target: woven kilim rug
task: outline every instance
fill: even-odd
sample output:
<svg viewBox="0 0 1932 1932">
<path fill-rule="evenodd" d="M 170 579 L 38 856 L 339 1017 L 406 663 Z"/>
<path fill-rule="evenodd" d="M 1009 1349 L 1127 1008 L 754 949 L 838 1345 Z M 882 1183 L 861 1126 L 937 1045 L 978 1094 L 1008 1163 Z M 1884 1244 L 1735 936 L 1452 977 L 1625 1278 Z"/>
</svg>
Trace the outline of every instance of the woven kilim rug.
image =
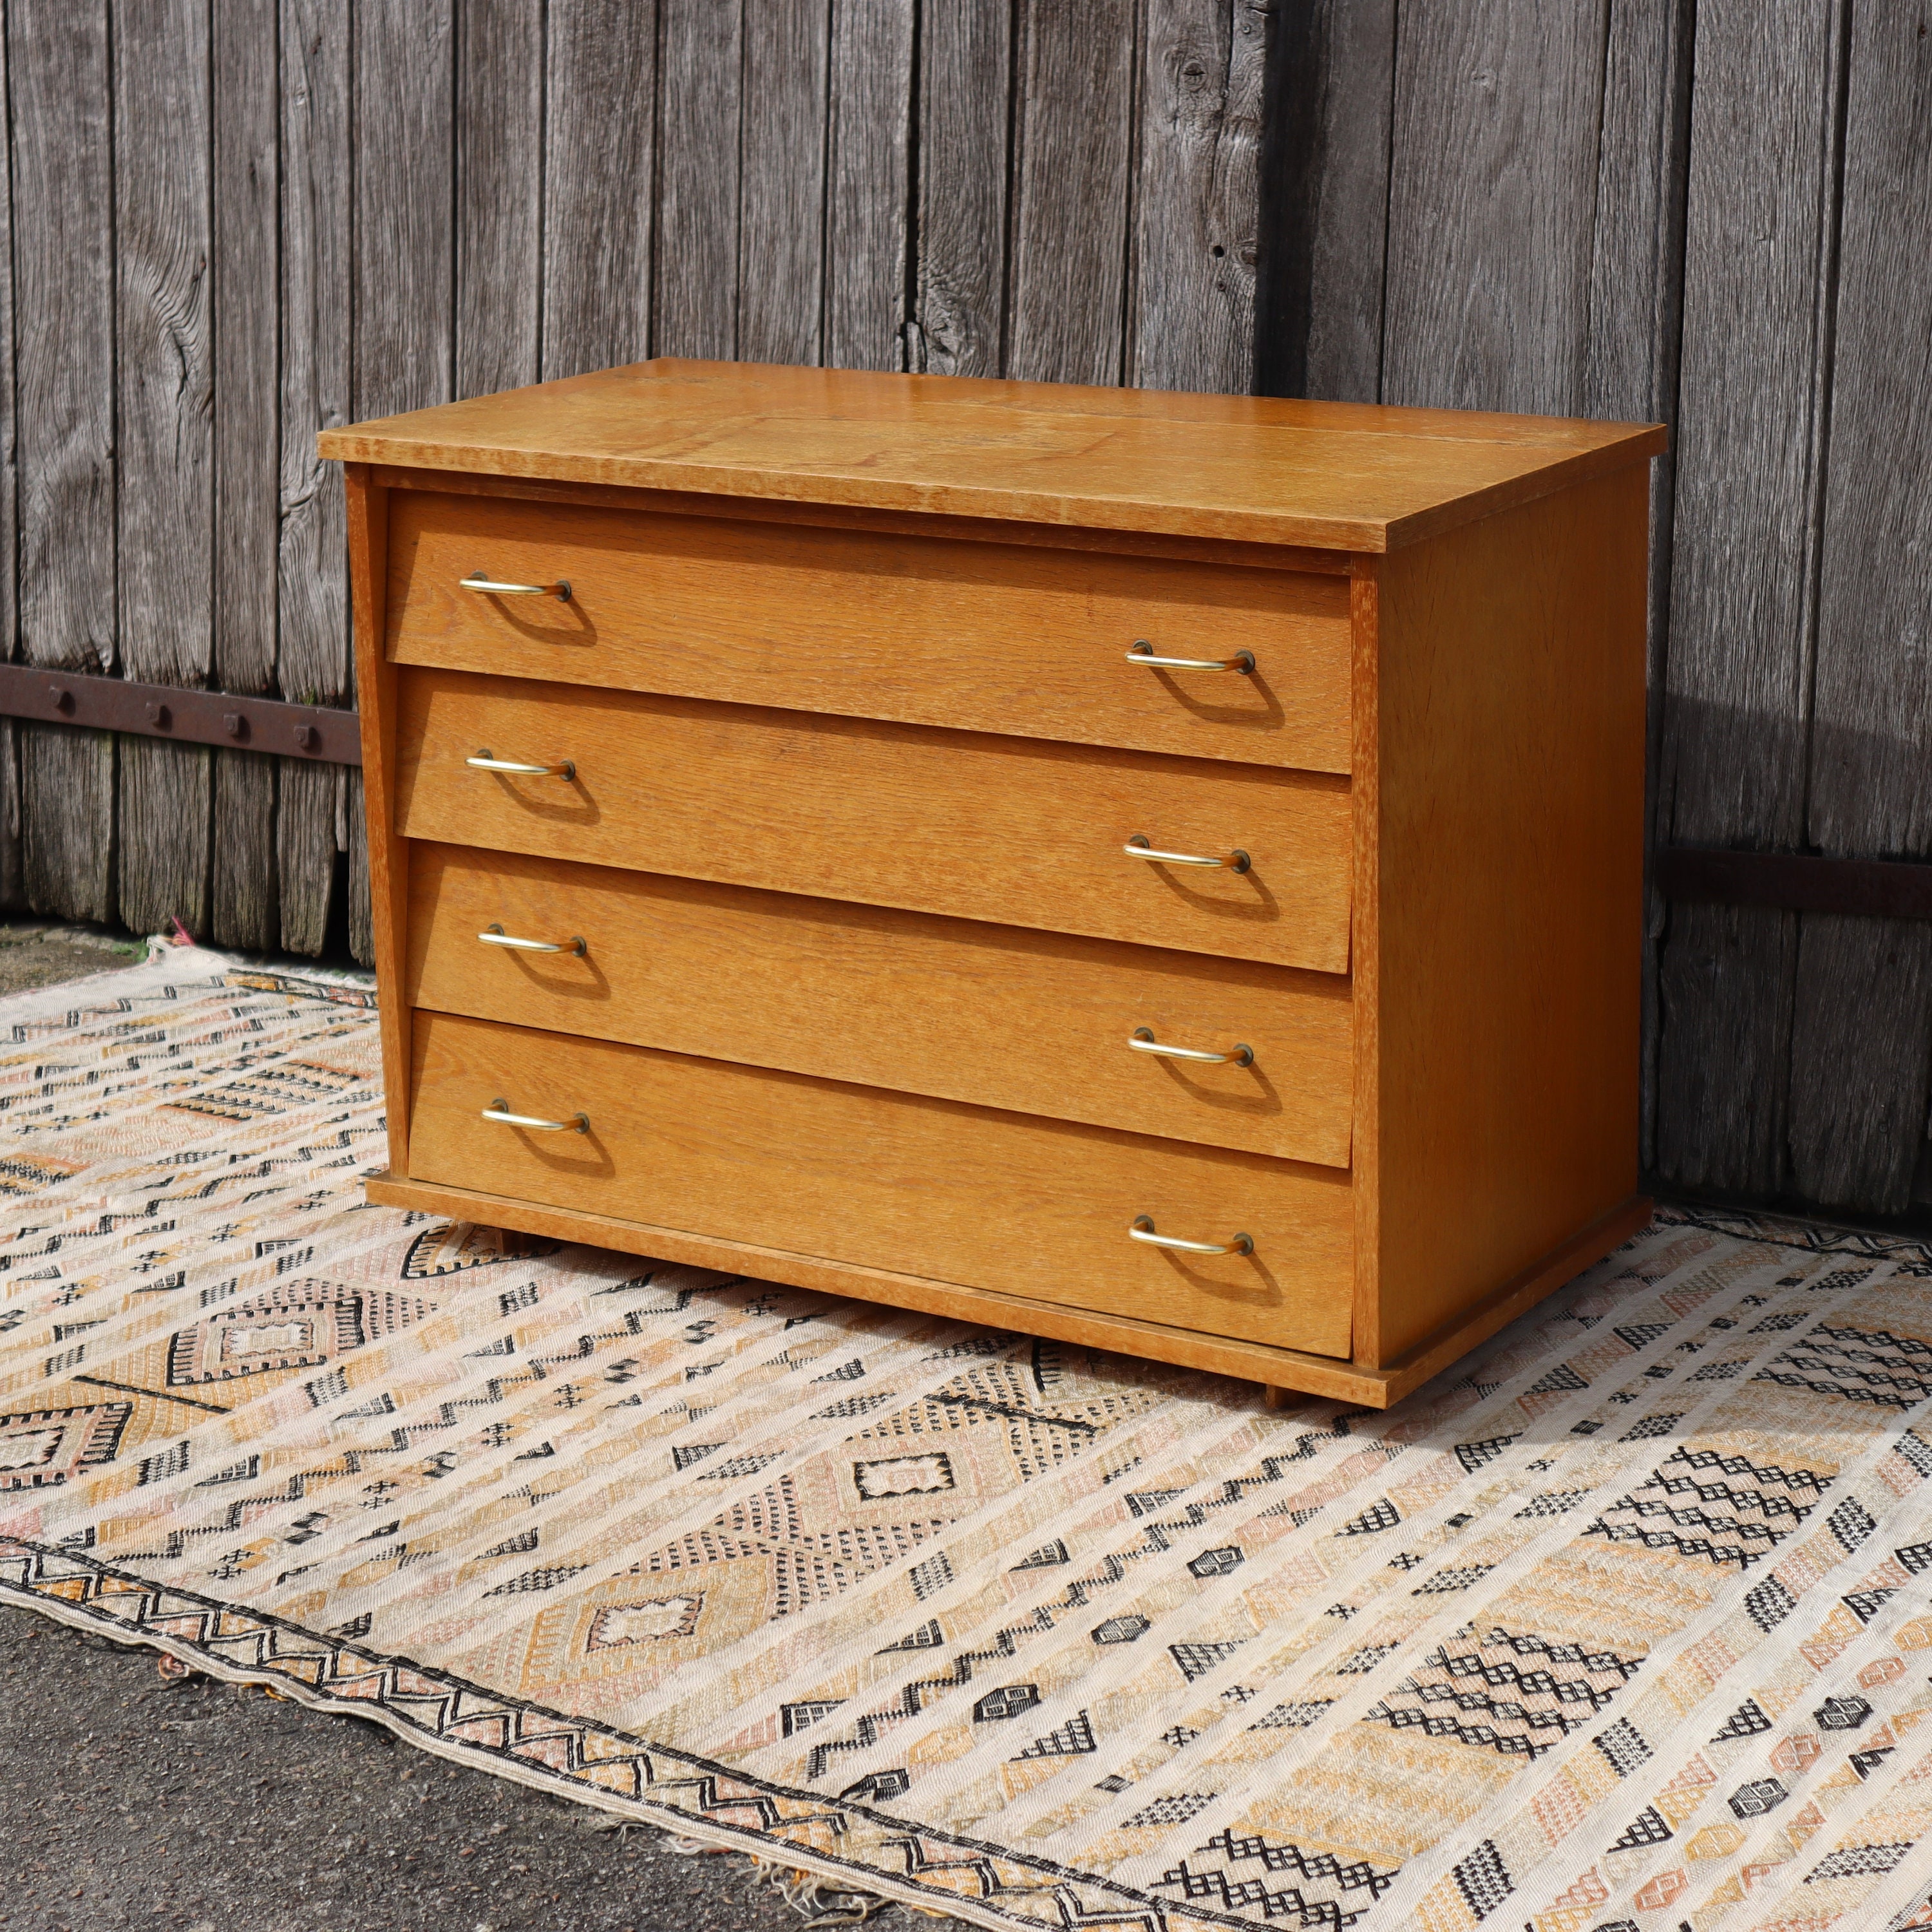
<svg viewBox="0 0 1932 1932">
<path fill-rule="evenodd" d="M 992 1927 L 1189 1931 L 1212 1927 L 1781 1930 L 1931 1924 L 1932 1258 L 1914 1244 L 1798 1226 L 1666 1210 L 1646 1233 L 1436 1383 L 1387 1414 L 1311 1400 L 1270 1414 L 1248 1386 L 812 1294 L 365 1208 L 358 1180 L 382 1156 L 376 1031 L 366 994 L 239 973 L 202 954 L 0 1004 L 0 1593 L 55 1617 L 364 1717 L 442 1756 Z"/>
</svg>

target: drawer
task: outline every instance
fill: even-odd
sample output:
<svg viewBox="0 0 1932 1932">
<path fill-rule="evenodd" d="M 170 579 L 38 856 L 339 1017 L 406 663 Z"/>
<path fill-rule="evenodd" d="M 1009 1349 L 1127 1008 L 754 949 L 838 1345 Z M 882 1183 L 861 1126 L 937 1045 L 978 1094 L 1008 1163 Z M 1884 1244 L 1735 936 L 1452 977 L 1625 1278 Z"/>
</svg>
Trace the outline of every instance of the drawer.
<svg viewBox="0 0 1932 1932">
<path fill-rule="evenodd" d="M 1346 980 L 1236 962 L 668 877 L 422 843 L 410 848 L 406 1002 L 440 1010 L 1344 1168 L 1351 1157 L 1352 1005 Z M 1252 1064 L 1184 1062 L 1130 1048 L 1138 1028 L 1160 1042 L 1212 1052 L 1252 1048 Z M 508 936 L 562 944 L 581 936 L 584 953 L 536 954 L 478 940 L 493 926 Z"/>
<path fill-rule="evenodd" d="M 415 669 L 398 676 L 397 830 L 408 836 L 1340 973 L 1349 962 L 1350 803 L 1346 782 L 1330 776 L 672 698 Z M 1148 862 L 1126 855 L 1137 836 L 1157 850 L 1251 858 L 1246 872 Z M 486 750 L 500 760 L 571 769 L 569 776 L 526 776 L 472 769 L 465 760 Z"/>
<path fill-rule="evenodd" d="M 400 490 L 391 496 L 388 647 L 396 662 L 1338 772 L 1348 770 L 1350 632 L 1347 578 L 1064 550 Z M 1219 661 L 1250 652 L 1253 674 L 1141 668 L 1126 662 L 1128 648 L 1144 640 L 1160 656 Z M 480 595 L 460 584 L 481 571 L 495 580 L 570 586 L 570 598 Z"/>
<path fill-rule="evenodd" d="M 629 1046 L 559 1036 L 437 1013 L 418 1012 L 412 1028 L 410 1176 L 570 1209 L 1330 1355 L 1349 1348 L 1352 1244 L 1350 1182 L 1333 1171 Z M 1251 1255 L 1184 1256 L 1133 1242 L 1128 1229 L 1142 1215 L 1162 1234 L 1221 1242 L 1238 1232 L 1252 1238 Z M 583 1113 L 588 1132 L 536 1132 L 482 1118 L 500 1099 L 517 1113 L 560 1120 Z"/>
</svg>

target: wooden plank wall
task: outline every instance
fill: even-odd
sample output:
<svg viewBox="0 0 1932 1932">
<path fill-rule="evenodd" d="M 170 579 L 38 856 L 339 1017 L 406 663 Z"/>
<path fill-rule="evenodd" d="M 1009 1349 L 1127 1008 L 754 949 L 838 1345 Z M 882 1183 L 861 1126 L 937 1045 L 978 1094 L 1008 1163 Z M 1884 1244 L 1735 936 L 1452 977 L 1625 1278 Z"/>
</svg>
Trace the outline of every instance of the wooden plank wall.
<svg viewBox="0 0 1932 1932">
<path fill-rule="evenodd" d="M 10 272 L 0 280 L 0 634 L 16 660 L 329 704 L 352 704 L 340 476 L 312 453 L 319 427 L 664 353 L 1244 391 L 1250 386 L 1265 0 L 4 0 L 0 49 L 9 138 L 0 199 Z M 0 904 L 256 949 L 369 952 L 358 774 L 260 755 L 0 720 Z"/>
<path fill-rule="evenodd" d="M 1926 0 L 0 0 L 5 106 L 0 406 L 0 634 L 16 659 L 351 704 L 340 478 L 312 455 L 319 426 L 663 353 L 1670 420 L 1677 437 L 1653 490 L 1652 829 L 1658 841 L 1920 858 L 1932 847 L 1930 280 L 1932 164 Z M 1932 926 L 1664 902 L 1652 895 L 1646 939 L 1646 1162 L 1666 1184 L 1894 1211 L 1932 1196 Z M 260 757 L 0 721 L 0 903 L 302 952 L 369 946 L 357 775 Z"/>
<path fill-rule="evenodd" d="M 1653 494 L 1652 833 L 1657 842 L 1918 860 L 1932 854 L 1932 10 L 1921 0 L 1282 0 L 1270 100 L 1258 369 L 1262 388 L 1318 397 L 1666 419 L 1676 433 Z M 1652 894 L 1646 934 L 1646 1163 L 1666 1186 L 1894 1214 L 1932 1202 L 1932 924 L 1664 902 Z"/>
</svg>

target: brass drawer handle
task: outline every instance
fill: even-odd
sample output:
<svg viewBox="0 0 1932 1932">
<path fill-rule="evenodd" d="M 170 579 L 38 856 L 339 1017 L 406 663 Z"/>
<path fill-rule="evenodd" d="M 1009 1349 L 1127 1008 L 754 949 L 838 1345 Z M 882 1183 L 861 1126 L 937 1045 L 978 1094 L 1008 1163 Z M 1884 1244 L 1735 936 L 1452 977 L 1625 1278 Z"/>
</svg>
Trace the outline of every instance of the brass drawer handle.
<svg viewBox="0 0 1932 1932">
<path fill-rule="evenodd" d="M 533 1131 L 546 1132 L 576 1131 L 582 1134 L 589 1132 L 588 1116 L 580 1112 L 565 1120 L 554 1120 L 521 1115 L 509 1111 L 507 1100 L 500 1096 L 481 1112 L 484 1120 Z"/>
<path fill-rule="evenodd" d="M 1151 668 L 1172 668 L 1252 674 L 1256 668 L 1254 654 L 1244 649 L 1228 658 L 1215 660 L 1189 658 L 1156 655 L 1150 644 L 1144 640 L 1136 641 L 1124 655 L 1128 662 Z"/>
<path fill-rule="evenodd" d="M 1153 1219 L 1144 1215 L 1136 1217 L 1128 1231 L 1131 1240 L 1167 1250 L 1201 1255 L 1218 1256 L 1232 1253 L 1252 1254 L 1255 1245 L 1250 1235 L 1238 1232 L 1223 1244 L 1197 1241 L 1156 1234 Z"/>
<path fill-rule="evenodd" d="M 1126 856 L 1154 862 L 1202 867 L 1229 868 L 1238 873 L 1246 873 L 1252 865 L 1249 854 L 1238 848 L 1225 856 L 1190 854 L 1153 848 L 1144 835 L 1136 834 L 1132 836 L 1122 849 Z"/>
<path fill-rule="evenodd" d="M 556 596 L 561 602 L 569 602 L 572 594 L 571 584 L 565 579 L 550 585 L 534 585 L 492 580 L 485 572 L 478 569 L 459 580 L 461 586 L 479 593 L 494 596 L 515 595 Z"/>
<path fill-rule="evenodd" d="M 465 760 L 466 764 L 471 768 L 522 776 L 556 776 L 568 781 L 575 777 L 574 761 L 566 760 L 555 765 L 542 764 L 496 759 L 486 747 Z"/>
<path fill-rule="evenodd" d="M 580 936 L 574 936 L 568 944 L 543 941 L 507 934 L 501 924 L 494 924 L 476 937 L 484 944 L 517 950 L 546 954 L 570 953 L 581 957 L 588 952 L 585 940 Z"/>
<path fill-rule="evenodd" d="M 1254 1064 L 1253 1050 L 1245 1044 L 1238 1043 L 1230 1052 L 1220 1052 L 1191 1048 L 1159 1042 L 1151 1030 L 1144 1027 L 1136 1029 L 1126 1044 L 1131 1050 L 1182 1060 L 1203 1064 L 1233 1064 L 1245 1067 Z"/>
</svg>

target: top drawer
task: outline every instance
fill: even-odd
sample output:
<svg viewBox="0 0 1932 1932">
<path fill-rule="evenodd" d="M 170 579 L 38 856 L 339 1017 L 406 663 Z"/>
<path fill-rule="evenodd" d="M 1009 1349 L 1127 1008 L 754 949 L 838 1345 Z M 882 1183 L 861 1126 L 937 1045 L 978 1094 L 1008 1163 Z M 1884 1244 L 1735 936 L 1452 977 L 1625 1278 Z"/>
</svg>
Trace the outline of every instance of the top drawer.
<svg viewBox="0 0 1932 1932">
<path fill-rule="evenodd" d="M 1349 585 L 1346 578 L 1117 554 L 396 490 L 390 494 L 388 652 L 398 662 L 1341 773 L 1349 770 Z M 1161 656 L 1219 661 L 1251 654 L 1253 671 L 1146 668 L 1127 661 L 1137 642 Z M 569 597 L 481 594 L 461 585 L 478 572 L 493 581 L 570 586 Z"/>
</svg>

